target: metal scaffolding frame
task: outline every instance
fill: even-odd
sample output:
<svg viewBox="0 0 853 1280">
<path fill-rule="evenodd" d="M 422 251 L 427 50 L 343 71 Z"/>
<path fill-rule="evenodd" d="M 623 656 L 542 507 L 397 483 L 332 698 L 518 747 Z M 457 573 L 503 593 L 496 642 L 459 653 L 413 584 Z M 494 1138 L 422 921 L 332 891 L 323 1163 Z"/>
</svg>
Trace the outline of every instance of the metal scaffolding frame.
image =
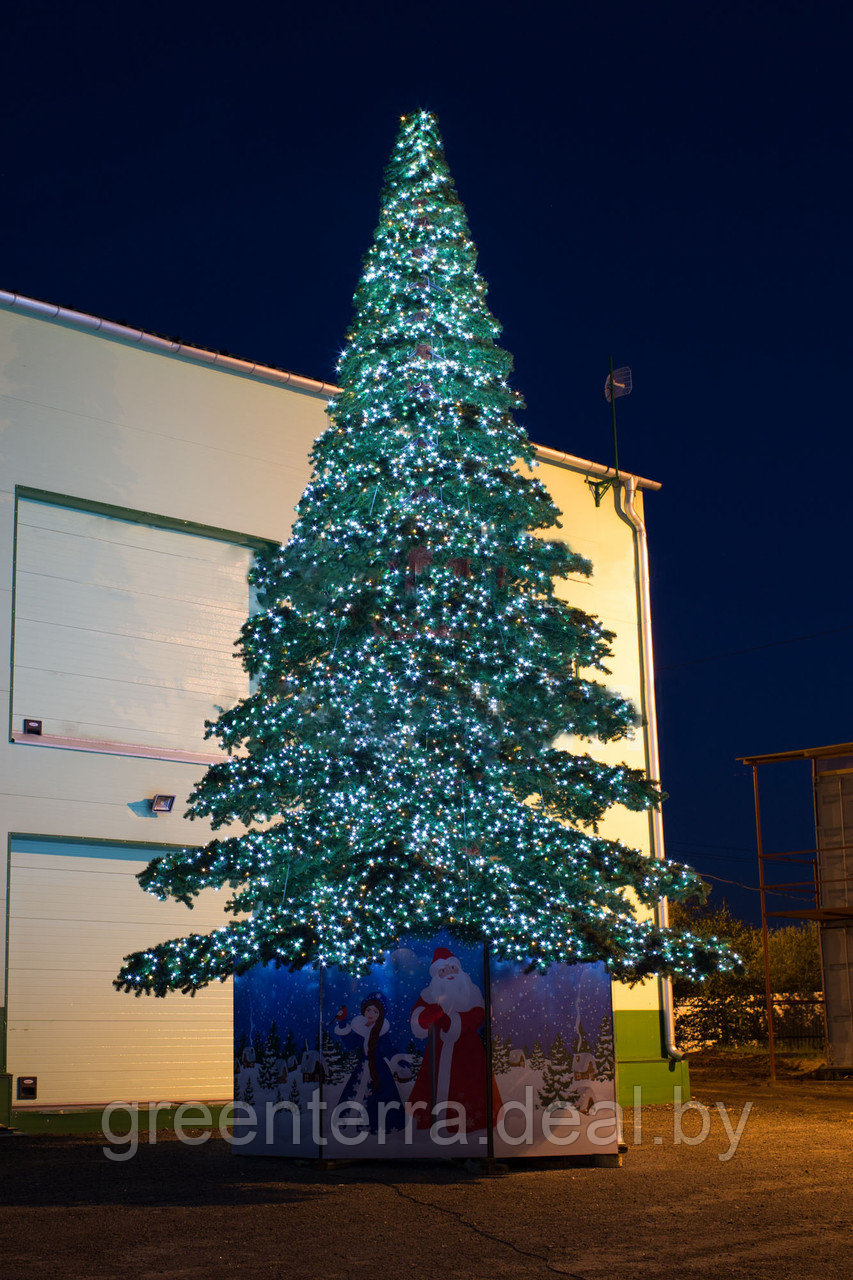
<svg viewBox="0 0 853 1280">
<path fill-rule="evenodd" d="M 771 1080 L 776 1080 L 776 1065 L 773 1014 L 773 993 L 771 989 L 768 930 L 768 919 L 813 920 L 824 926 L 853 923 L 853 840 L 848 844 L 842 816 L 842 841 L 833 851 L 841 854 L 842 875 L 829 878 L 823 875 L 817 803 L 817 785 L 821 770 L 819 761 L 848 759 L 851 766 L 840 772 L 853 773 L 853 742 L 739 758 L 739 762 L 752 768 L 765 984 L 765 994 Z M 810 761 L 815 820 L 815 848 L 768 854 L 763 846 L 758 768 L 762 765 L 799 760 Z M 814 905 L 788 910 L 767 910 L 767 894 L 776 892 L 801 894 L 812 900 Z M 785 867 L 808 867 L 804 880 L 768 881 L 766 863 L 780 863 Z M 821 945 L 824 1026 L 828 1049 L 830 1040 L 827 1024 L 827 985 L 823 949 Z M 847 964 L 847 982 L 850 987 L 851 964 Z M 853 1008 L 853 991 L 848 991 L 848 1000 Z"/>
</svg>

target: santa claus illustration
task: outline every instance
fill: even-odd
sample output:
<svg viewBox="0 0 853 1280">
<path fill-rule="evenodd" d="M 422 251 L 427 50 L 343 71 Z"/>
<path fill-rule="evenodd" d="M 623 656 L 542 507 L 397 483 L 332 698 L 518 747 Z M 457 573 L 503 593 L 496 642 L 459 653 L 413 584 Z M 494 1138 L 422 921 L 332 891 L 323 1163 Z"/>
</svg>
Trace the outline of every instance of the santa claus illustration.
<svg viewBox="0 0 853 1280">
<path fill-rule="evenodd" d="M 486 1078 L 486 1057 L 479 1031 L 485 1020 L 485 1002 L 481 992 L 448 947 L 437 947 L 430 966 L 430 983 L 422 992 L 411 1013 L 411 1029 L 416 1038 L 427 1041 L 426 1051 L 407 1104 L 418 1128 L 429 1128 L 433 1122 L 433 1110 L 443 1103 L 454 1103 L 462 1110 L 458 1128 L 470 1131 L 486 1128 L 487 1119 Z M 502 1104 L 494 1076 L 492 1082 L 493 1124 Z M 439 1117 L 457 1128 L 453 1109 L 440 1108 Z"/>
</svg>

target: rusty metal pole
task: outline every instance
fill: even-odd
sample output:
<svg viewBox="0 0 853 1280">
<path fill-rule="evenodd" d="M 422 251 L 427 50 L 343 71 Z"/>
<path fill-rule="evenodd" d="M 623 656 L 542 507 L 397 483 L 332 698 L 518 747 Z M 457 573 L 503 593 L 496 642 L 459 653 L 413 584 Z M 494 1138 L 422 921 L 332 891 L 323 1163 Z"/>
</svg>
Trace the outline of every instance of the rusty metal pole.
<svg viewBox="0 0 853 1280">
<path fill-rule="evenodd" d="M 817 912 L 822 906 L 820 835 L 817 796 L 817 785 L 818 775 L 815 757 L 811 759 L 812 791 L 814 810 L 815 838 L 815 856 L 813 864 L 814 903 Z M 820 934 L 820 926 L 818 922 L 818 953 L 820 965 L 822 998 L 820 1004 L 824 1043 L 824 1053 L 828 1065 L 830 1047 L 826 1000 L 827 985 L 822 940 Z"/>
<path fill-rule="evenodd" d="M 759 878 L 763 951 L 765 982 L 766 1009 L 768 1032 L 770 1075 L 771 1081 L 776 1082 L 775 1048 L 774 1037 L 772 998 L 769 959 L 769 947 L 764 870 L 762 833 L 760 812 L 757 764 L 753 763 L 754 800 Z"/>
</svg>

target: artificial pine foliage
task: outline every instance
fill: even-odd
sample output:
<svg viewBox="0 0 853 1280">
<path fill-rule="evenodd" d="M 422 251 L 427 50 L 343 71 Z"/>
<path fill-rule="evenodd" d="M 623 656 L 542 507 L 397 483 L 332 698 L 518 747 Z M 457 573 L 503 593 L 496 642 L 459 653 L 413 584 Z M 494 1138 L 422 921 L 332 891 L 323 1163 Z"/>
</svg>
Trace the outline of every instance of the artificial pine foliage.
<svg viewBox="0 0 853 1280">
<path fill-rule="evenodd" d="M 554 747 L 559 735 L 606 742 L 624 737 L 638 720 L 633 708 L 602 681 L 611 635 L 593 618 L 557 598 L 554 582 L 592 569 L 563 542 L 539 532 L 559 527 L 559 514 L 544 486 L 517 465 L 536 466 L 533 447 L 512 414 L 523 404 L 509 384 L 511 357 L 495 344 L 500 328 L 488 310 L 464 211 L 447 167 L 434 116 L 422 111 L 403 119 L 386 175 L 378 226 L 355 297 L 355 316 L 339 366 L 341 390 L 313 452 L 314 471 L 287 545 L 259 555 L 253 574 L 261 609 L 242 627 L 241 653 L 255 690 L 208 727 L 228 756 L 210 769 L 192 793 L 189 815 L 240 828 L 235 835 L 155 859 L 139 877 L 144 889 L 191 904 L 206 886 L 232 886 L 229 909 L 241 918 L 209 935 L 191 935 L 128 956 L 115 985 L 140 993 L 195 989 L 261 962 L 331 965 L 362 972 L 406 935 L 449 929 L 463 942 L 488 939 L 496 956 L 535 964 L 603 960 L 614 976 L 632 978 L 655 972 L 702 974 L 733 963 L 723 946 L 637 920 L 633 906 L 694 894 L 702 883 L 685 867 L 655 860 L 597 833 L 597 822 L 614 803 L 639 811 L 659 803 L 658 785 L 639 771 Z"/>
</svg>

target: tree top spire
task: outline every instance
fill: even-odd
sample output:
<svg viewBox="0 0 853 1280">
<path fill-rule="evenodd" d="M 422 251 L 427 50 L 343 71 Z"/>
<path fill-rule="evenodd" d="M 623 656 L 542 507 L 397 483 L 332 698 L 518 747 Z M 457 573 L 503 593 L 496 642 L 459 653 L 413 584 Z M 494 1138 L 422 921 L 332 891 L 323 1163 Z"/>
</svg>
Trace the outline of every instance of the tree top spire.
<svg viewBox="0 0 853 1280">
<path fill-rule="evenodd" d="M 423 174 L 438 172 L 443 180 L 453 183 L 444 154 L 444 145 L 435 114 L 425 109 L 401 117 L 400 124 L 386 171 L 386 181 L 396 178 L 409 182 Z"/>
</svg>

